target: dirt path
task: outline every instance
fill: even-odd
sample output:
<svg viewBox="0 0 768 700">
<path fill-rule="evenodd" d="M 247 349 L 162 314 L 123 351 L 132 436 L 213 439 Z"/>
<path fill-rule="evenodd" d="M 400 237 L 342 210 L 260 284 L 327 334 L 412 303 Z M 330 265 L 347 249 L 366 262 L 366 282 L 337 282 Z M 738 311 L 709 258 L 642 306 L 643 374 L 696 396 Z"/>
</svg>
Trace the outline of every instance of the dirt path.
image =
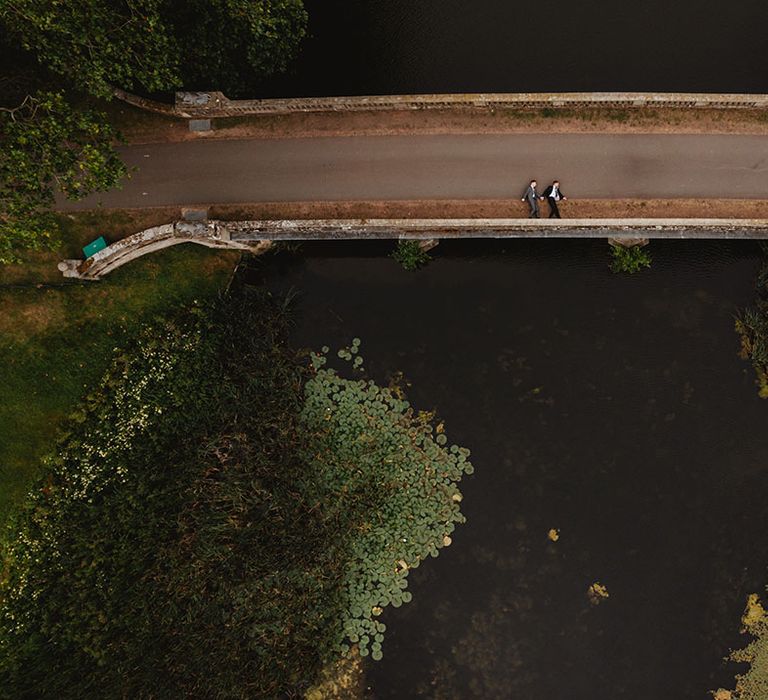
<svg viewBox="0 0 768 700">
<path fill-rule="evenodd" d="M 527 208 L 516 199 L 490 199 L 486 200 L 425 200 L 334 202 L 267 202 L 256 204 L 217 205 L 211 208 L 210 217 L 231 220 L 382 218 L 515 218 L 527 216 Z M 563 218 L 699 218 L 768 219 L 768 200 L 656 199 L 649 200 L 629 199 L 607 200 L 586 199 L 562 202 L 560 207 Z M 541 208 L 542 216 L 547 216 L 548 210 L 545 203 Z"/>
</svg>

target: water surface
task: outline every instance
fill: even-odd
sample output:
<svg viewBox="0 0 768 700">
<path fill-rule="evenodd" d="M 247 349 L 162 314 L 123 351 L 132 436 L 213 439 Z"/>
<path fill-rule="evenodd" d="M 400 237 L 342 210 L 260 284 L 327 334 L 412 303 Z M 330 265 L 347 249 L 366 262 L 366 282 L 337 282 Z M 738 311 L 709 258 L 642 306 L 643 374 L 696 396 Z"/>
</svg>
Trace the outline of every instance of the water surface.
<svg viewBox="0 0 768 700">
<path fill-rule="evenodd" d="M 741 0 L 732 6 L 716 0 L 641 0 L 617 2 L 610 0 L 555 0 L 533 3 L 504 0 L 354 0 L 304 0 L 310 16 L 310 35 L 291 75 L 263 84 L 254 84 L 247 96 L 349 95 L 448 92 L 623 91 L 768 92 L 768 75 L 763 67 L 768 48 L 768 4 L 761 0 Z"/>
<path fill-rule="evenodd" d="M 264 258 L 266 281 L 274 291 L 299 290 L 292 341 L 301 346 L 339 346 L 359 335 L 370 375 L 382 383 L 400 369 L 412 384 L 408 394 L 418 409 L 437 408 L 451 439 L 472 449 L 475 474 L 463 481 L 465 524 L 456 530 L 453 545 L 411 573 L 412 604 L 385 611 L 384 661 L 371 664 L 368 679 L 370 697 L 585 699 L 707 698 L 706 691 L 726 683 L 738 667 L 721 663 L 729 648 L 740 645 L 739 619 L 748 593 L 764 590 L 768 557 L 762 540 L 768 526 L 768 403 L 757 398 L 750 366 L 738 359 L 733 312 L 753 300 L 758 248 L 754 244 L 683 241 L 652 242 L 653 270 L 632 277 L 612 275 L 607 269 L 608 247 L 601 241 L 443 241 L 429 267 L 409 274 L 385 256 L 384 243 L 305 245 L 301 256 Z M 611 597 L 597 607 L 589 604 L 586 588 L 597 580 L 606 586 Z M 546 539 L 553 526 L 562 532 L 557 544 Z"/>
</svg>

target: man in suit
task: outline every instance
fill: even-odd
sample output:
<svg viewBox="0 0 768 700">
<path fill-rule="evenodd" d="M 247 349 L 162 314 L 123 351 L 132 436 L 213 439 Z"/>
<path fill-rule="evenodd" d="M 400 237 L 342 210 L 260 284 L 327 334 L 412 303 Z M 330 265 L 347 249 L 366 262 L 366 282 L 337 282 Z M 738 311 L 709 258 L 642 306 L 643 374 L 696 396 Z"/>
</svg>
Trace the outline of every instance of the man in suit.
<svg viewBox="0 0 768 700">
<path fill-rule="evenodd" d="M 545 189 L 541 198 L 542 200 L 546 198 L 548 202 L 550 211 L 549 218 L 561 218 L 560 212 L 558 206 L 558 201 L 567 200 L 560 189 L 560 184 L 558 180 L 554 180 L 552 184 Z"/>
<path fill-rule="evenodd" d="M 529 218 L 539 218 L 538 195 L 536 191 L 537 182 L 534 178 L 530 183 L 521 200 L 528 203 L 530 210 Z"/>
</svg>

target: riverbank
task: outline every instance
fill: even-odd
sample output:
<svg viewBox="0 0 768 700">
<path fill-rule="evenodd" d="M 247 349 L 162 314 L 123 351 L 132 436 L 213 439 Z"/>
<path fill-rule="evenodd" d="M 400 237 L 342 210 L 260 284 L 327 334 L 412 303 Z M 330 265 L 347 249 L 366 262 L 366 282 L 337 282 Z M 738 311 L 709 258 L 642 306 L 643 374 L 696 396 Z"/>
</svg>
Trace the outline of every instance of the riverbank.
<svg viewBox="0 0 768 700">
<path fill-rule="evenodd" d="M 216 296 L 227 284 L 239 256 L 237 252 L 212 252 L 193 245 L 165 251 L 139 261 L 98 284 L 63 280 L 56 266 L 62 255 L 81 256 L 81 247 L 100 234 L 114 241 L 148 224 L 150 215 L 156 220 L 179 216 L 177 211 L 154 210 L 150 212 L 97 212 L 61 217 L 64 240 L 60 251 L 25 254 L 24 264 L 0 266 L 0 383 L 4 387 L 0 404 L 0 526 L 14 503 L 21 499 L 41 468 L 41 457 L 50 451 L 60 424 L 103 373 L 111 361 L 114 347 L 148 320 L 169 309 Z"/>
</svg>

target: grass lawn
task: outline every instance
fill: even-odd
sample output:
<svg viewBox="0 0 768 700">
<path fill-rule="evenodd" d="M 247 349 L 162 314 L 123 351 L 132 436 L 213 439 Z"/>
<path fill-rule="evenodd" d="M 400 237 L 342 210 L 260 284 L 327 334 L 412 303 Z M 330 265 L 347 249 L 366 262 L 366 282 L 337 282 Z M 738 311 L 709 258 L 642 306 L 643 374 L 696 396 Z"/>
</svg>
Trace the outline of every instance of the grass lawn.
<svg viewBox="0 0 768 700">
<path fill-rule="evenodd" d="M 65 241 L 61 252 L 30 255 L 23 265 L 0 267 L 0 522 L 4 522 L 12 505 L 21 499 L 39 470 L 41 457 L 50 450 L 62 420 L 102 376 L 110 361 L 114 347 L 146 319 L 170 307 L 216 295 L 228 281 L 239 255 L 231 252 L 214 251 L 191 245 L 174 247 L 132 262 L 99 282 L 64 281 L 55 264 L 64 257 L 80 257 L 79 248 L 100 234 L 112 240 L 145 227 L 142 212 L 62 216 Z M 157 223 L 158 212 L 154 211 L 151 225 Z M 173 210 L 168 210 L 167 220 L 175 218 Z"/>
</svg>

